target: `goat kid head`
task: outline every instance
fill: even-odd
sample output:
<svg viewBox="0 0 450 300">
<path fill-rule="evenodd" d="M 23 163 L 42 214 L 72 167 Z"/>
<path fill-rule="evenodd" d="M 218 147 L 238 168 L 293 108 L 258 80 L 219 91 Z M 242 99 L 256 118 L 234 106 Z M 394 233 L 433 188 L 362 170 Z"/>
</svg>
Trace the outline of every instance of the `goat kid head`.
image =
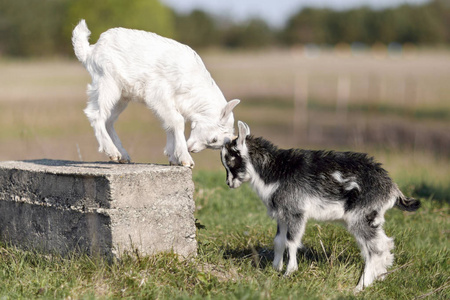
<svg viewBox="0 0 450 300">
<path fill-rule="evenodd" d="M 195 153 L 203 150 L 206 148 L 215 149 L 219 149 L 233 138 L 234 134 L 234 117 L 232 112 L 235 106 L 239 104 L 240 100 L 235 99 L 228 102 L 222 110 L 220 115 L 220 119 L 218 123 L 211 123 L 209 119 L 203 122 L 199 121 L 192 122 L 191 127 L 191 133 L 189 138 L 187 141 L 188 150 Z"/>
<path fill-rule="evenodd" d="M 246 139 L 250 134 L 250 129 L 248 125 L 242 121 L 238 121 L 238 137 L 224 145 L 221 150 L 221 157 L 222 163 L 226 170 L 227 176 L 226 180 L 227 184 L 230 188 L 238 188 L 242 183 L 250 180 L 251 176 L 249 170 L 251 163 L 246 143 Z"/>
</svg>

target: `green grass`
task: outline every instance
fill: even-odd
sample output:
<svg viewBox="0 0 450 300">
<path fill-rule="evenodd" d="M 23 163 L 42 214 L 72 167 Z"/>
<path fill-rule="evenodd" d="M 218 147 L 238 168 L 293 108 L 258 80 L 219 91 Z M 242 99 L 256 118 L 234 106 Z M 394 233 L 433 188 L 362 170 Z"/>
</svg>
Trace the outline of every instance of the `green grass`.
<svg viewBox="0 0 450 300">
<path fill-rule="evenodd" d="M 235 191 L 228 189 L 217 152 L 207 150 L 194 156 L 197 165 L 194 174 L 197 223 L 205 228 L 198 230 L 198 256 L 189 260 L 181 260 L 171 253 L 148 257 L 130 253 L 111 263 L 98 258 L 77 254 L 67 257 L 41 254 L 18 249 L 10 245 L 0 244 L 0 299 L 123 299 L 352 299 L 413 299 L 428 295 L 432 299 L 450 299 L 449 241 L 450 233 L 450 170 L 447 152 L 440 155 L 418 148 L 398 150 L 397 146 L 365 144 L 361 143 L 340 144 L 338 150 L 355 150 L 368 152 L 382 162 L 405 193 L 418 197 L 423 201 L 423 207 L 417 213 L 406 213 L 392 208 L 386 215 L 385 229 L 388 235 L 395 237 L 395 262 L 387 279 L 376 283 L 358 295 L 352 294 L 364 266 L 354 239 L 338 224 L 309 222 L 303 241 L 308 250 L 299 254 L 299 270 L 287 279 L 272 269 L 273 241 L 276 230 L 275 222 L 266 216 L 266 208 L 246 184 Z M 105 156 L 97 154 L 97 143 L 83 111 L 86 104 L 86 84 L 91 80 L 84 68 L 76 61 L 44 61 L 10 62 L 0 61 L 0 157 L 9 160 L 44 158 L 79 159 L 78 146 L 84 160 L 106 160 Z M 247 121 L 254 134 L 264 136 L 284 147 L 311 146 L 330 149 L 336 148 L 332 138 L 324 144 L 304 145 L 305 141 L 292 142 L 293 94 L 294 74 L 299 67 L 310 74 L 310 96 L 308 121 L 319 131 L 340 123 L 335 113 L 335 79 L 348 65 L 348 60 L 339 61 L 332 57 L 321 57 L 321 61 L 302 58 L 293 65 L 292 58 L 284 52 L 274 55 L 235 54 L 227 55 L 222 53 L 202 56 L 227 98 L 240 97 L 243 101 L 235 111 L 235 119 Z M 377 126 L 393 119 L 412 129 L 418 124 L 426 129 L 440 130 L 444 140 L 450 114 L 448 96 L 448 68 L 440 66 L 449 59 L 445 56 L 422 56 L 414 60 L 396 61 L 395 70 L 403 71 L 391 74 L 392 60 L 377 61 L 376 68 L 370 59 L 355 58 L 349 72 L 361 80 L 351 81 L 356 93 L 348 108 L 348 130 L 364 126 Z M 121 116 L 117 126 L 119 136 L 135 162 L 168 162 L 162 152 L 166 139 L 159 121 L 144 105 L 132 104 Z M 371 73 L 399 78 L 391 84 L 401 83 L 406 74 L 415 74 L 421 85 L 417 103 L 411 104 L 395 94 L 396 89 L 391 89 L 391 100 L 382 102 L 363 102 L 367 95 L 363 80 Z M 267 90 L 263 93 L 259 90 L 262 86 Z M 222 171 L 198 171 L 202 169 Z"/>
<path fill-rule="evenodd" d="M 434 199 L 435 190 L 429 183 L 426 188 L 416 189 L 414 183 L 404 179 L 403 189 L 421 196 L 424 205 L 417 213 L 407 213 L 394 209 L 387 212 L 385 228 L 388 235 L 395 237 L 395 262 L 387 279 L 376 283 L 357 295 L 352 292 L 364 265 L 355 241 L 341 225 L 309 221 L 303 241 L 308 250 L 299 254 L 299 270 L 287 279 L 274 271 L 271 266 L 273 251 L 272 241 L 276 231 L 275 222 L 267 217 L 265 207 L 247 185 L 232 191 L 225 185 L 224 172 L 196 171 L 193 176 L 196 186 L 195 198 L 197 207 L 196 216 L 198 224 L 198 256 L 189 260 L 181 260 L 169 253 L 149 257 L 133 253 L 126 254 L 112 263 L 99 259 L 76 254 L 64 258 L 57 255 L 45 255 L 18 249 L 10 245 L 0 244 L 0 299 L 59 298 L 104 299 L 122 298 L 139 299 L 317 299 L 346 299 L 350 298 L 379 299 L 409 299 L 430 293 L 432 299 L 446 299 L 450 296 L 449 209 L 449 195 L 441 199 Z"/>
</svg>

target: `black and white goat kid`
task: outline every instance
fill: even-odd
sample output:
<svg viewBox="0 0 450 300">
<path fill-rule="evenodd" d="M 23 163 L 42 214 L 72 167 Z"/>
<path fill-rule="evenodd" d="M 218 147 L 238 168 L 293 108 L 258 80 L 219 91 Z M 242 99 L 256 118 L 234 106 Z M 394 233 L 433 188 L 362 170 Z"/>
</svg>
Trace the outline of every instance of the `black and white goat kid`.
<svg viewBox="0 0 450 300">
<path fill-rule="evenodd" d="M 289 275 L 298 269 L 296 255 L 297 249 L 302 247 L 302 238 L 307 220 L 311 218 L 323 221 L 341 220 L 355 237 L 365 259 L 365 267 L 356 289 L 361 290 L 378 278 L 382 279 L 393 262 L 393 255 L 390 251 L 394 248 L 393 239 L 386 236 L 383 227 L 385 211 L 395 206 L 407 211 L 416 211 L 420 206 L 420 201 L 405 197 L 380 164 L 366 154 L 350 152 L 316 151 L 295 149 L 281 150 L 265 139 L 251 136 L 248 124 L 238 121 L 239 136 L 222 147 L 221 154 L 222 162 L 227 172 L 227 183 L 230 188 L 235 188 L 248 181 L 267 207 L 268 215 L 277 220 L 277 234 L 274 240 L 274 257 L 273 266 L 277 271 L 282 271 L 284 249 L 288 249 L 288 262 L 285 275 Z"/>
</svg>

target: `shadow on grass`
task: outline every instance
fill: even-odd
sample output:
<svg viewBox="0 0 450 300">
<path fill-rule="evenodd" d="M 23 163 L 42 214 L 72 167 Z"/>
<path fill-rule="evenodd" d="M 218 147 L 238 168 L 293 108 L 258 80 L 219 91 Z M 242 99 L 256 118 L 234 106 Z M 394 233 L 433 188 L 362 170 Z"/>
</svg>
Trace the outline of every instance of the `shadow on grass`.
<svg viewBox="0 0 450 300">
<path fill-rule="evenodd" d="M 255 246 L 249 246 L 251 247 L 244 248 L 226 249 L 223 255 L 225 259 L 231 259 L 240 261 L 244 261 L 251 260 L 253 266 L 257 268 L 264 269 L 273 262 L 274 254 L 273 250 L 258 246 L 254 247 Z"/>
<path fill-rule="evenodd" d="M 417 198 L 424 198 L 432 200 L 442 204 L 447 203 L 445 204 L 450 204 L 450 186 L 437 186 L 431 185 L 428 183 L 422 182 L 418 184 L 412 184 L 407 187 L 407 189 L 411 195 Z"/>
<path fill-rule="evenodd" d="M 309 264 L 313 262 L 317 264 L 332 264 L 336 262 L 344 264 L 351 263 L 356 264 L 359 257 L 354 255 L 351 251 L 345 251 L 336 256 L 332 249 L 318 249 L 309 247 L 305 247 L 297 251 L 297 260 L 300 262 L 305 260 Z M 255 247 L 251 246 L 243 249 L 226 249 L 224 252 L 224 259 L 232 259 L 240 261 L 244 261 L 251 260 L 254 267 L 264 269 L 269 265 L 270 267 L 274 258 L 274 250 L 258 246 Z M 285 250 L 283 262 L 287 263 L 288 259 L 287 252 Z"/>
</svg>

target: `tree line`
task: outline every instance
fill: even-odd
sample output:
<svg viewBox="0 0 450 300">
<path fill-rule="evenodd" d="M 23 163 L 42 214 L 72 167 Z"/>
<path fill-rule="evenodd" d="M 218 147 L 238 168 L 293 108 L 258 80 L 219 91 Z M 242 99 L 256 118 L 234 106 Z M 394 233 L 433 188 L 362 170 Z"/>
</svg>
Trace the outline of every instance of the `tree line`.
<svg viewBox="0 0 450 300">
<path fill-rule="evenodd" d="M 290 17 L 283 28 L 273 29 L 262 19 L 253 19 L 238 23 L 212 15 L 200 10 L 195 10 L 188 14 L 178 14 L 157 0 L 104 0 L 100 1 L 82 0 L 0 0 L 0 54 L 12 56 L 29 56 L 72 55 L 72 48 L 70 40 L 72 30 L 80 19 L 85 18 L 92 33 L 91 42 L 95 42 L 103 31 L 112 27 L 125 27 L 152 31 L 164 36 L 173 38 L 196 49 L 211 47 L 240 48 L 260 48 L 274 46 L 292 46 L 298 44 L 334 45 L 338 43 L 363 43 L 369 45 L 377 43 L 408 43 L 431 46 L 450 43 L 450 4 L 448 0 L 436 0 L 420 5 L 406 5 L 380 10 L 374 10 L 364 7 L 343 11 L 336 11 L 329 9 L 305 8 Z"/>
</svg>

